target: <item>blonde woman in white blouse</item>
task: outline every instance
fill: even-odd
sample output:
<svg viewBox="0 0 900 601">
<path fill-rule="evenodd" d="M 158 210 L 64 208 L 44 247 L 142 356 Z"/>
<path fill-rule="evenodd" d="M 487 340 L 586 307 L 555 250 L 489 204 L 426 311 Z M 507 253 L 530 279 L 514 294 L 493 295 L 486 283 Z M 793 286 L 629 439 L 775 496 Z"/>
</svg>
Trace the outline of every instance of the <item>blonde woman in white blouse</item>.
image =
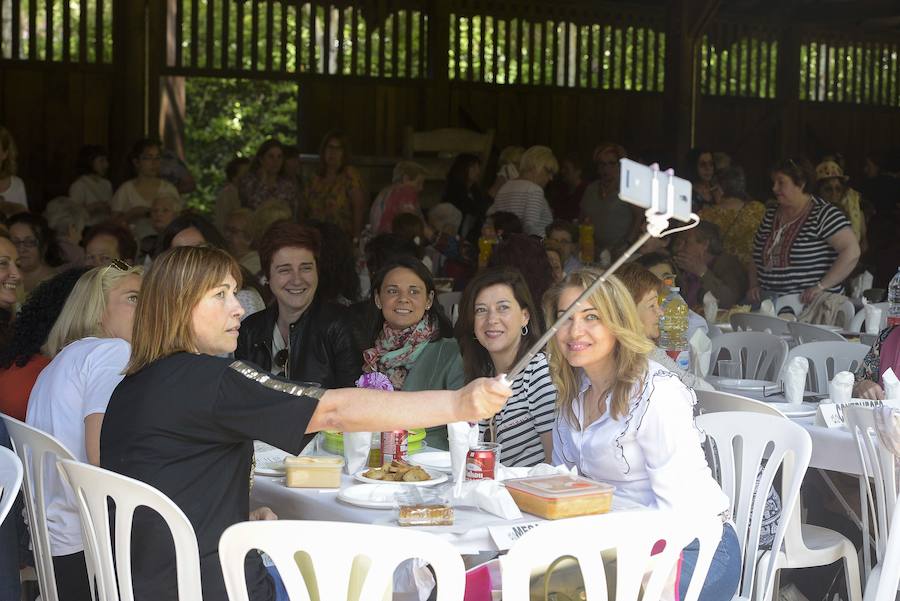
<svg viewBox="0 0 900 601">
<path fill-rule="evenodd" d="M 701 592 L 700 601 L 731 598 L 737 587 L 741 570 L 740 547 L 733 527 L 725 518 L 730 501 L 713 478 L 701 448 L 702 435 L 694 425 L 692 407 L 697 399 L 676 375 L 646 357 L 654 347 L 644 333 L 629 292 L 617 278 L 611 277 L 563 324 L 549 345 L 550 371 L 558 392 L 557 416 L 553 432 L 553 463 L 577 467 L 584 476 L 614 485 L 618 495 L 651 508 L 682 510 L 723 516 L 723 534 Z M 601 273 L 587 269 L 572 273 L 544 295 L 544 311 L 548 321 L 561 315 Z M 678 585 L 679 599 L 684 597 L 696 560 L 698 548 L 694 543 L 684 549 Z"/>
</svg>

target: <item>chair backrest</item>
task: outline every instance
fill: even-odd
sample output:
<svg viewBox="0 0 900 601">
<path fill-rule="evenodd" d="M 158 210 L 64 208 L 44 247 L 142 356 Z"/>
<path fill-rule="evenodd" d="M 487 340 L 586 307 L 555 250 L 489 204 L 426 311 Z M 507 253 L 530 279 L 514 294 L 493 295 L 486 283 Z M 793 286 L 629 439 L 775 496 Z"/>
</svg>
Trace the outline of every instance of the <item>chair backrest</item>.
<svg viewBox="0 0 900 601">
<path fill-rule="evenodd" d="M 788 335 L 789 331 L 787 325 L 787 321 L 779 318 L 761 314 L 747 313 L 736 313 L 731 315 L 730 322 L 735 332 L 745 331 L 762 332 L 778 335 Z"/>
<path fill-rule="evenodd" d="M 852 332 L 861 332 L 865 330 L 865 309 L 860 309 L 853 317 L 848 326 L 847 329 Z M 884 329 L 887 324 L 887 319 L 889 306 L 889 302 L 872 303 L 873 308 L 874 307 L 880 308 L 882 312 L 879 327 L 879 331 Z"/>
<path fill-rule="evenodd" d="M 722 523 L 718 518 L 659 510 L 649 510 L 580 517 L 564 520 L 543 522 L 517 540 L 506 555 L 501 557 L 503 599 L 529 599 L 530 576 L 533 570 L 545 567 L 559 558 L 571 556 L 578 560 L 584 584 L 584 598 L 594 601 L 608 600 L 607 582 L 600 552 L 608 549 L 616 551 L 616 601 L 637 600 L 645 573 L 651 574 L 643 593 L 643 599 L 660 599 L 672 569 L 677 563 L 682 549 L 696 538 L 700 543 L 700 556 L 685 599 L 697 600 L 713 554 L 722 536 Z M 650 556 L 658 540 L 665 540 L 665 547 L 661 553 Z"/>
<path fill-rule="evenodd" d="M 482 165 L 487 164 L 494 138 L 494 130 L 491 129 L 484 133 L 458 128 L 446 128 L 417 132 L 410 126 L 406 126 L 404 133 L 404 157 L 419 162 L 428 169 L 428 178 L 433 179 L 444 179 L 455 156 L 462 153 L 472 153 L 480 158 Z"/>
<path fill-rule="evenodd" d="M 711 354 L 710 374 L 717 373 L 717 360 L 728 358 L 741 360 L 743 378 L 753 379 L 776 380 L 780 374 L 788 353 L 788 345 L 784 340 L 775 335 L 762 332 L 732 332 L 722 334 L 712 339 Z M 727 353 L 728 357 L 719 355 Z"/>
<path fill-rule="evenodd" d="M 791 349 L 788 355 L 788 361 L 796 356 L 804 357 L 811 363 L 807 376 L 806 390 L 823 394 L 828 393 L 828 385 L 835 374 L 841 371 L 855 371 L 870 348 L 860 343 L 844 341 L 821 341 L 802 344 Z"/>
<path fill-rule="evenodd" d="M 900 502 L 895 507 L 890 521 L 891 525 L 887 535 L 887 540 L 885 544 L 885 552 L 883 558 L 867 580 L 866 588 L 863 601 L 895 601 L 900 580 Z"/>
<path fill-rule="evenodd" d="M 458 306 L 461 300 L 462 292 L 456 291 L 451 292 L 442 292 L 437 295 L 437 299 L 443 309 L 445 314 L 454 326 L 458 317 Z"/>
<path fill-rule="evenodd" d="M 835 332 L 816 325 L 799 322 L 788 322 L 788 328 L 793 339 L 794 346 L 811 342 L 826 341 L 846 342 L 846 338 Z"/>
<path fill-rule="evenodd" d="M 800 299 L 800 295 L 796 293 L 785 295 L 776 298 L 774 305 L 776 315 L 781 314 L 783 309 L 791 308 L 795 316 L 799 316 L 803 312 L 804 306 Z"/>
<path fill-rule="evenodd" d="M 176 553 L 178 600 L 185 601 L 202 598 L 198 544 L 192 525 L 181 509 L 165 495 L 150 485 L 98 467 L 72 460 L 63 459 L 58 462 L 59 470 L 73 489 L 81 520 L 86 562 L 89 574 L 94 574 L 100 601 L 134 601 L 131 564 L 132 550 L 132 524 L 136 507 L 146 507 L 156 512 L 164 519 L 171 531 Z M 110 528 L 109 499 L 115 503 L 115 518 L 114 531 Z"/>
<path fill-rule="evenodd" d="M 423 531 L 353 523 L 278 520 L 237 523 L 224 531 L 219 543 L 219 554 L 228 596 L 231 601 L 248 601 L 244 570 L 244 559 L 248 552 L 255 549 L 263 551 L 271 558 L 281 576 L 290 599 L 300 601 L 354 598 L 358 601 L 381 601 L 391 583 L 395 568 L 407 559 L 419 558 L 430 564 L 437 579 L 437 601 L 457 601 L 462 599 L 465 588 L 465 569 L 461 556 L 450 543 L 432 534 Z M 351 583 L 357 588 L 358 596 L 350 597 L 347 590 Z M 360 579 L 356 578 L 362 565 L 366 571 Z M 298 554 L 305 559 L 299 562 L 295 558 Z"/>
<path fill-rule="evenodd" d="M 771 405 L 761 401 L 731 393 L 696 389 L 695 392 L 701 414 L 731 411 L 745 411 L 769 415 L 777 417 L 786 417 L 783 413 Z"/>
<path fill-rule="evenodd" d="M 768 492 L 780 467 L 784 465 L 781 489 L 783 512 L 776 529 L 772 549 L 780 549 L 797 502 L 801 483 L 809 464 L 812 444 L 810 436 L 802 427 L 782 417 L 745 412 L 723 412 L 700 415 L 696 418 L 697 426 L 715 441 L 722 488 L 731 500 L 736 532 L 741 544 L 743 559 L 743 572 L 738 595 L 750 598 L 756 579 L 766 598 L 770 598 L 778 554 L 772 552 L 765 574 L 756 575 L 759 538 Z"/>
<path fill-rule="evenodd" d="M 3 523 L 11 508 L 17 496 L 21 486 L 23 475 L 23 470 L 22 463 L 14 452 L 4 447 L 0 447 L 0 524 Z"/>
<path fill-rule="evenodd" d="M 876 553 L 879 560 L 883 560 L 886 547 L 887 535 L 891 525 L 890 520 L 897 502 L 898 482 L 895 470 L 895 459 L 893 454 L 880 443 L 875 420 L 875 411 L 870 407 L 849 406 L 844 411 L 845 422 L 856 440 L 862 466 L 866 477 L 866 499 L 862 500 L 864 510 L 870 511 L 876 544 Z M 871 493 L 874 486 L 874 495 Z"/>
<path fill-rule="evenodd" d="M 39 587 L 43 601 L 57 601 L 58 597 L 47 523 L 45 495 L 45 482 L 55 468 L 56 458 L 75 459 L 74 455 L 59 441 L 50 435 L 11 417 L 0 414 L 7 429 L 15 451 L 22 463 L 24 498 L 32 544 Z"/>
</svg>

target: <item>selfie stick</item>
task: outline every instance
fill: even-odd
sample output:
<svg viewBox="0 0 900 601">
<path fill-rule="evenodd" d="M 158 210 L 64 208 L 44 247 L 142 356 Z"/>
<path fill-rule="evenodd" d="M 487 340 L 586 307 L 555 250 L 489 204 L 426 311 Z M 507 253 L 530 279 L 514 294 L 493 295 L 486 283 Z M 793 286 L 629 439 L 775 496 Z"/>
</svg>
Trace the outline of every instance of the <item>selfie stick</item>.
<svg viewBox="0 0 900 601">
<path fill-rule="evenodd" d="M 660 238 L 678 232 L 693 228 L 699 221 L 699 217 L 693 213 L 678 212 L 675 186 L 677 182 L 682 197 L 687 184 L 687 202 L 690 203 L 690 183 L 675 177 L 672 169 L 661 173 L 657 163 L 647 167 L 622 158 L 622 170 L 619 196 L 623 200 L 646 207 L 645 215 L 647 220 L 646 232 L 635 242 L 590 285 L 579 296 L 512 368 L 508 373 L 500 375 L 501 382 L 509 386 L 528 365 L 534 356 L 541 351 L 558 330 L 576 311 L 579 305 L 591 296 L 601 284 L 607 280 L 637 250 L 652 237 Z M 646 195 L 633 194 L 634 186 L 628 178 L 634 174 L 634 166 L 650 176 L 649 201 L 648 207 Z M 693 220 L 689 225 L 665 231 L 671 217 L 684 221 Z M 660 195 L 660 177 L 666 177 L 665 198 Z M 631 167 L 632 171 L 626 171 L 626 167 Z M 685 199 L 681 197 L 682 205 Z"/>
</svg>

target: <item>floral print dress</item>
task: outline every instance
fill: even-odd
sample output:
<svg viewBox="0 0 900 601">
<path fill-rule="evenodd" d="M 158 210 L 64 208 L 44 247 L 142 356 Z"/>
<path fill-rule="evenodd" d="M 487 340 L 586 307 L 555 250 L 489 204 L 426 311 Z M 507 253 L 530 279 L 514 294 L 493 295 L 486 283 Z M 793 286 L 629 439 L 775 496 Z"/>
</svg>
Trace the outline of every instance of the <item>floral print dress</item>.
<svg viewBox="0 0 900 601">
<path fill-rule="evenodd" d="M 336 224 L 349 235 L 353 237 L 353 211 L 352 198 L 353 194 L 362 189 L 361 179 L 357 171 L 351 167 L 346 167 L 332 180 L 316 174 L 308 183 L 305 192 L 305 211 L 308 218 Z"/>
</svg>

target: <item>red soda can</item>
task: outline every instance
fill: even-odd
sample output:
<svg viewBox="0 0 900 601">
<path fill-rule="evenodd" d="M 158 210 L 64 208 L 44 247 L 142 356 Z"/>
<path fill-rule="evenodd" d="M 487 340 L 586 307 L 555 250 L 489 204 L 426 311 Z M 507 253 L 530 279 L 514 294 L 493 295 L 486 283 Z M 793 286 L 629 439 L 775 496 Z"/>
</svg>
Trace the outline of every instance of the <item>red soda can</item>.
<svg viewBox="0 0 900 601">
<path fill-rule="evenodd" d="M 498 447 L 492 444 L 484 444 L 472 448 L 468 451 L 466 463 L 466 480 L 473 480 L 494 479 Z"/>
<path fill-rule="evenodd" d="M 396 460 L 401 460 L 406 461 L 408 458 L 408 430 L 396 430 L 381 433 L 381 448 L 382 462 L 386 464 Z"/>
</svg>

